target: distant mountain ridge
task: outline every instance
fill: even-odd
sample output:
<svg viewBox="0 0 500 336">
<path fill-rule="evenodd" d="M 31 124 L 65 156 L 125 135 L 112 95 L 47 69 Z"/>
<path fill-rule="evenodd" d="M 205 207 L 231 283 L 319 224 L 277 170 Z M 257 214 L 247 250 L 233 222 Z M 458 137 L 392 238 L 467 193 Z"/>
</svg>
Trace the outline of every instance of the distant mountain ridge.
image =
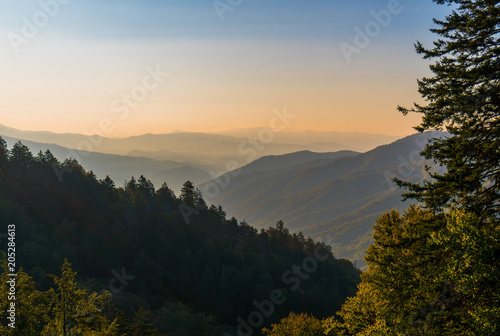
<svg viewBox="0 0 500 336">
<path fill-rule="evenodd" d="M 401 202 L 401 190 L 395 187 L 392 178 L 396 176 L 403 179 L 414 181 L 423 180 L 427 175 L 424 169 L 426 162 L 419 154 L 430 138 L 442 136 L 438 131 L 420 134 L 416 134 L 376 148 L 365 153 L 334 157 L 329 159 L 305 162 L 301 165 L 276 169 L 272 165 L 266 170 L 262 164 L 258 171 L 252 168 L 256 163 L 249 164 L 248 174 L 245 166 L 240 175 L 229 174 L 218 178 L 223 181 L 230 178 L 230 183 L 209 201 L 215 204 L 221 204 L 230 215 L 245 219 L 252 225 L 262 228 L 267 227 L 281 218 L 288 228 L 295 231 L 301 230 L 306 234 L 333 245 L 338 256 L 349 258 L 363 264 L 362 258 L 371 241 L 371 232 L 374 221 L 380 214 L 392 208 L 403 209 L 408 204 Z M 216 181 L 200 185 L 202 191 Z"/>
<path fill-rule="evenodd" d="M 242 170 L 246 173 L 248 173 L 265 170 L 270 170 L 288 168 L 318 160 L 325 160 L 349 156 L 353 156 L 359 154 L 358 152 L 344 150 L 342 151 L 322 153 L 314 152 L 306 150 L 282 155 L 273 155 L 265 156 L 254 161 L 245 166 Z"/>
<path fill-rule="evenodd" d="M 54 144 L 68 148 L 101 153 L 145 157 L 160 160 L 183 161 L 189 163 L 207 165 L 220 169 L 224 169 L 228 161 L 236 160 L 242 166 L 257 158 L 269 155 L 279 155 L 306 150 L 317 152 L 333 152 L 343 150 L 349 150 L 362 151 L 373 148 L 377 145 L 390 142 L 397 138 L 392 136 L 357 133 L 325 132 L 296 132 L 282 131 L 273 133 L 273 141 L 269 142 L 258 138 L 259 129 L 248 129 L 225 133 L 212 133 L 180 132 L 164 134 L 146 134 L 118 139 L 113 138 L 70 133 L 62 134 L 47 132 L 23 131 L 0 125 L 0 135 L 41 143 Z M 254 145 L 248 143 L 252 137 L 258 143 L 255 157 L 250 160 L 245 160 L 245 152 Z"/>
</svg>

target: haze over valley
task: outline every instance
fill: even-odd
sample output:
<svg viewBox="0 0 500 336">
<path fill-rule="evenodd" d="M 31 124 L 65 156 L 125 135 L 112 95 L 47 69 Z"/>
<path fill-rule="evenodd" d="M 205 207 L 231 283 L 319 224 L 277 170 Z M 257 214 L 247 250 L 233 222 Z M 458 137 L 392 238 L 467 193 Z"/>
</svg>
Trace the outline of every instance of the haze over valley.
<svg viewBox="0 0 500 336">
<path fill-rule="evenodd" d="M 233 135 L 193 133 L 149 134 L 121 139 L 104 138 L 74 134 L 59 134 L 48 132 L 29 132 L 16 130 L 3 126 L 0 133 L 10 146 L 20 140 L 35 153 L 49 149 L 60 161 L 72 157 L 102 180 L 108 175 L 121 187 L 132 177 L 147 176 L 158 189 L 165 182 L 176 194 L 180 194 L 183 183 L 190 181 L 199 188 L 208 204 L 222 205 L 229 216 L 243 219 L 256 228 L 267 228 L 282 219 L 291 232 L 302 232 L 307 235 L 331 245 L 336 256 L 354 261 L 361 267 L 365 267 L 364 254 L 371 241 L 373 221 L 389 208 L 402 210 L 409 204 L 401 201 L 401 191 L 392 181 L 393 177 L 407 178 L 415 182 L 421 181 L 428 175 L 424 170 L 425 161 L 419 155 L 430 137 L 441 136 L 437 133 L 418 134 L 394 141 L 396 137 L 358 133 L 290 132 L 276 133 L 276 138 L 290 141 L 290 143 L 263 143 L 250 134 L 258 134 L 259 129 L 234 131 Z M 82 143 L 90 144 L 94 140 L 96 152 L 78 150 Z M 71 147 L 59 146 L 65 143 L 77 144 Z M 336 142 L 319 142 L 328 138 Z M 364 152 L 348 149 L 368 149 Z"/>
</svg>

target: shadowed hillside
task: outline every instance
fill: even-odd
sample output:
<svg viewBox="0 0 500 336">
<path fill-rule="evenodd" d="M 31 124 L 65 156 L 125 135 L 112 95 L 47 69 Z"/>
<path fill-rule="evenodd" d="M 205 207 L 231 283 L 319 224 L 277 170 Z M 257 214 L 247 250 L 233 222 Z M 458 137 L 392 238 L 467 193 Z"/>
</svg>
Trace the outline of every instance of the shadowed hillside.
<svg viewBox="0 0 500 336">
<path fill-rule="evenodd" d="M 276 220 L 283 219 L 291 230 L 301 230 L 316 239 L 325 241 L 333 246 L 337 255 L 355 260 L 363 264 L 362 258 L 371 241 L 372 228 L 375 219 L 388 209 L 402 209 L 408 206 L 401 201 L 401 191 L 396 188 L 392 180 L 395 176 L 416 181 L 422 180 L 426 174 L 424 168 L 425 160 L 418 155 L 429 139 L 442 133 L 426 133 L 413 135 L 362 154 L 346 153 L 339 152 L 337 157 L 326 158 L 298 163 L 285 167 L 276 166 L 271 158 L 264 158 L 241 169 L 240 174 L 236 175 L 231 173 L 220 177 L 219 181 L 231 180 L 226 188 L 219 188 L 220 192 L 210 201 L 224 206 L 230 214 L 243 218 L 256 227 L 267 227 Z M 276 162 L 283 158 L 284 163 L 289 159 L 285 156 L 274 158 Z M 200 189 L 208 188 L 214 184 L 203 184 Z"/>
</svg>

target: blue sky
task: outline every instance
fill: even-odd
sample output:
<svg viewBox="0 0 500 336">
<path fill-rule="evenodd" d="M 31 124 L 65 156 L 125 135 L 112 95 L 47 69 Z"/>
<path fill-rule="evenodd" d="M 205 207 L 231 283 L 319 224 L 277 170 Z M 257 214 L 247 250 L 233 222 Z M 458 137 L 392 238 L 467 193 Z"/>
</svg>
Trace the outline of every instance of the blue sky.
<svg viewBox="0 0 500 336">
<path fill-rule="evenodd" d="M 383 9 L 390 1 L 348 0 L 318 0 L 314 1 L 296 0 L 244 0 L 231 11 L 226 11 L 222 22 L 214 8 L 214 0 L 168 0 L 164 1 L 154 0 L 115 0 L 73 0 L 63 6 L 64 15 L 51 23 L 47 30 L 57 31 L 71 37 L 80 38 L 125 38 L 246 38 L 281 39 L 324 38 L 328 39 L 345 36 L 351 33 L 350 26 L 361 25 L 371 18 L 370 11 Z M 405 9 L 394 24 L 387 29 L 402 34 L 425 30 L 432 24 L 430 20 L 433 15 L 442 16 L 442 9 L 429 0 L 412 1 L 408 0 L 400 0 L 401 4 Z M 40 8 L 40 2 L 48 2 L 49 0 L 34 1 L 2 2 L 0 18 L 4 25 L 11 28 L 18 28 L 22 26 L 21 17 L 29 17 Z M 229 4 L 227 0 L 220 1 Z"/>
<path fill-rule="evenodd" d="M 14 34 L 21 36 L 26 20 L 32 22 L 44 5 L 57 0 L 1 1 L 0 8 L 0 69 L 4 74 L 0 86 L 6 97 L 0 104 L 0 123 L 17 128 L 47 130 L 59 132 L 84 132 L 111 115 L 110 106 L 115 99 L 141 81 L 147 67 L 161 66 L 172 75 L 139 106 L 131 117 L 120 121 L 112 135 L 120 136 L 150 132 L 168 132 L 174 129 L 205 131 L 264 126 L 273 108 L 287 107 L 296 112 L 299 121 L 290 129 L 301 130 L 307 129 L 398 134 L 408 134 L 419 119 L 413 117 L 403 118 L 394 111 L 397 104 L 408 105 L 419 98 L 416 89 L 416 79 L 428 74 L 427 63 L 414 53 L 413 44 L 417 39 L 429 44 L 433 37 L 429 32 L 433 17 L 441 18 L 450 11 L 449 7 L 437 5 L 430 0 L 400 0 L 401 13 L 391 15 L 390 23 L 371 38 L 369 44 L 347 62 L 340 47 L 341 43 L 353 44 L 357 28 L 364 30 L 367 24 L 374 21 L 373 12 L 384 10 L 394 1 L 344 0 L 244 0 L 225 13 L 222 22 L 211 0 L 159 1 L 117 0 L 113 1 L 73 0 L 61 6 L 34 37 L 14 51 L 8 37 Z"/>
</svg>

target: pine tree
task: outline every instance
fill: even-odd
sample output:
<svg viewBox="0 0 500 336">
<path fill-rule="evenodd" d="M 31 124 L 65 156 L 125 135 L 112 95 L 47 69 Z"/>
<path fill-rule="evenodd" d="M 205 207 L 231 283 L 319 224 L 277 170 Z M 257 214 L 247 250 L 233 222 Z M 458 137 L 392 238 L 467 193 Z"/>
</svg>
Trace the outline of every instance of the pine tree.
<svg viewBox="0 0 500 336">
<path fill-rule="evenodd" d="M 45 152 L 40 151 L 37 156 L 36 159 L 39 164 L 46 165 L 51 165 L 55 163 L 56 165 L 59 164 L 59 163 L 56 157 L 52 154 L 50 150 L 46 150 Z"/>
<path fill-rule="evenodd" d="M 64 160 L 61 166 L 67 171 L 74 171 L 83 174 L 85 173 L 85 170 L 83 166 L 75 159 L 72 158 L 68 158 Z"/>
<path fill-rule="evenodd" d="M 203 209 L 207 208 L 207 205 L 202 193 L 197 187 L 195 190 L 195 195 L 194 204 L 197 209 Z"/>
<path fill-rule="evenodd" d="M 63 336 L 72 335 L 100 335 L 108 332 L 112 324 L 103 314 L 104 307 L 109 297 L 108 291 L 102 294 L 94 293 L 90 294 L 77 283 L 76 278 L 76 273 L 72 270 L 71 265 L 66 259 L 61 268 L 62 277 L 52 276 L 57 287 L 48 291 L 51 301 L 48 322 L 42 335 L 62 334 Z"/>
<path fill-rule="evenodd" d="M 18 141 L 12 148 L 10 152 L 10 161 L 16 170 L 17 172 L 24 171 L 27 167 L 32 166 L 35 161 L 32 153 L 28 147 L 24 145 L 21 141 Z"/>
<path fill-rule="evenodd" d="M 137 187 L 138 191 L 145 197 L 148 198 L 152 198 L 155 193 L 155 189 L 153 183 L 148 179 L 147 179 L 142 175 L 141 175 L 137 183 Z"/>
<path fill-rule="evenodd" d="M 412 206 L 402 215 L 394 211 L 381 216 L 374 228 L 374 243 L 368 248 L 366 259 L 370 269 L 364 273 L 357 296 L 348 300 L 340 313 L 344 323 L 334 320 L 328 326 L 332 334 L 348 335 L 495 335 L 500 333 L 500 280 L 497 258 L 500 250 L 498 230 L 499 209 L 500 139 L 499 89 L 500 63 L 499 57 L 500 2 L 489 0 L 434 0 L 439 4 L 457 4 L 456 9 L 444 21 L 434 20 L 439 27 L 431 30 L 441 36 L 432 49 L 427 49 L 417 42 L 416 49 L 428 59 L 439 58 L 431 68 L 435 76 L 419 80 L 419 91 L 428 102 L 426 106 L 417 105 L 411 110 L 399 107 L 404 114 L 411 111 L 423 114 L 422 124 L 415 128 L 420 131 L 445 129 L 450 135 L 432 141 L 422 153 L 445 168 L 446 172 L 431 174 L 434 179 L 421 184 L 399 181 L 400 185 L 410 188 L 405 197 L 420 200 L 428 210 Z"/>
<path fill-rule="evenodd" d="M 0 170 L 5 170 L 8 160 L 9 151 L 7 147 L 7 145 L 4 139 L 0 136 Z"/>
<path fill-rule="evenodd" d="M 108 176 L 110 175 L 106 175 L 106 178 L 100 181 L 100 183 L 103 187 L 105 191 L 107 194 L 113 192 L 115 188 L 115 184 L 113 180 Z"/>
<path fill-rule="evenodd" d="M 160 199 L 165 200 L 174 200 L 176 197 L 174 191 L 168 187 L 167 183 L 164 182 L 160 188 L 156 191 L 156 193 Z"/>
<path fill-rule="evenodd" d="M 180 198 L 183 203 L 189 206 L 195 206 L 196 200 L 196 189 L 191 181 L 186 181 L 183 185 L 181 192 Z"/>
<path fill-rule="evenodd" d="M 410 191 L 404 196 L 424 202 L 429 208 L 438 211 L 453 205 L 462 206 L 484 218 L 490 215 L 499 216 L 500 171 L 500 0 L 433 0 L 439 4 L 456 4 L 456 8 L 444 21 L 434 20 L 438 27 L 430 30 L 440 36 L 432 48 L 428 49 L 418 42 L 415 49 L 426 59 L 439 59 L 430 68 L 433 73 L 433 77 L 418 80 L 419 91 L 428 102 L 426 106 L 415 104 L 413 109 L 398 107 L 402 113 L 415 112 L 423 114 L 422 122 L 416 129 L 421 132 L 428 130 L 445 130 L 449 132 L 449 136 L 433 140 L 423 151 L 424 156 L 445 167 L 447 171 L 441 174 L 432 174 L 433 180 L 421 184 L 399 181 L 400 185 L 408 187 Z"/>
<path fill-rule="evenodd" d="M 125 335 L 136 336 L 162 336 L 154 327 L 152 323 L 152 318 L 151 313 L 147 311 L 140 307 L 136 313 L 134 317 L 125 330 Z"/>
<path fill-rule="evenodd" d="M 137 180 L 132 176 L 130 180 L 129 181 L 125 183 L 124 189 L 132 192 L 133 193 L 136 191 L 138 184 L 137 185 Z"/>
</svg>

